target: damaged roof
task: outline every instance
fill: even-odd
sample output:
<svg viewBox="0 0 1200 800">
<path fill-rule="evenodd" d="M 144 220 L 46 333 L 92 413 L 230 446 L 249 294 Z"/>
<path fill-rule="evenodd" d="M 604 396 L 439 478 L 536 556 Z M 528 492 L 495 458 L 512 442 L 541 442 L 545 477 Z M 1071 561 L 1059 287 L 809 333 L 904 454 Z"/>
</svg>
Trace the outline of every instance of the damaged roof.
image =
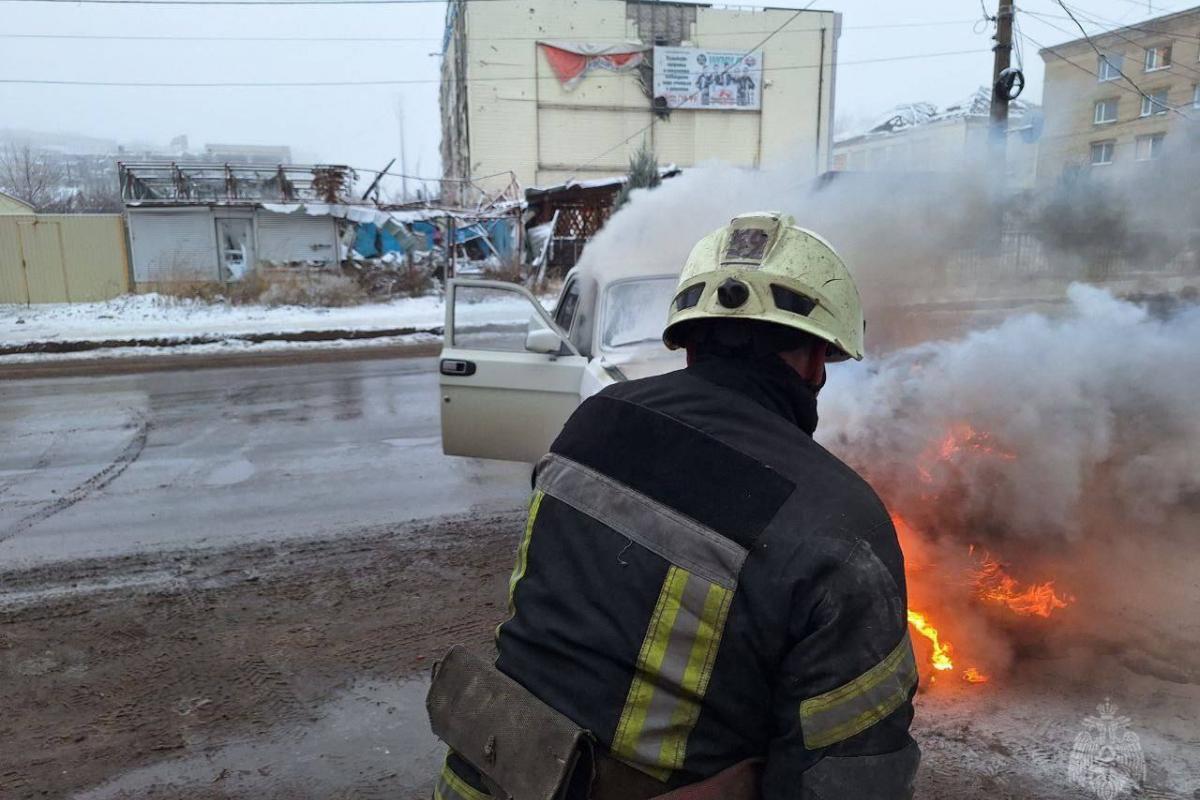
<svg viewBox="0 0 1200 800">
<path fill-rule="evenodd" d="M 564 192 L 606 189 L 616 190 L 623 186 L 628 180 L 628 175 L 617 176 L 579 181 L 569 180 L 563 183 L 542 187 L 530 187 L 525 190 L 526 200 L 532 200 L 542 198 L 548 195 L 559 194 Z M 659 177 L 663 179 L 673 177 L 682 172 L 674 163 L 659 168 Z"/>
<path fill-rule="evenodd" d="M 357 176 L 354 170 L 344 165 L 295 165 L 204 163 L 180 163 L 168 161 L 134 163 L 118 162 L 118 169 L 122 200 L 127 205 L 171 204 L 176 205 L 319 202 L 345 204 L 364 201 L 353 199 L 353 185 Z"/>
<path fill-rule="evenodd" d="M 898 105 L 880 117 L 864 130 L 860 130 L 838 137 L 837 144 L 869 136 L 893 134 L 923 125 L 961 118 L 985 118 L 990 117 L 991 87 L 980 87 L 971 95 L 940 110 L 934 103 L 917 102 Z M 1037 105 L 1018 99 L 1009 102 L 1010 117 L 1020 117 L 1038 109 Z"/>
</svg>

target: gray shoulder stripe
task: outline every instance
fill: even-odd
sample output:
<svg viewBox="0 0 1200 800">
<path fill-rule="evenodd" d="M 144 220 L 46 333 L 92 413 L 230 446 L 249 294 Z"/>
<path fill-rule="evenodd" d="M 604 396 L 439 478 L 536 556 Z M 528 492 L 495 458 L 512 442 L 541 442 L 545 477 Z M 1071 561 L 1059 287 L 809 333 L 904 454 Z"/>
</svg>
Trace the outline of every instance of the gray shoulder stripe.
<svg viewBox="0 0 1200 800">
<path fill-rule="evenodd" d="M 677 566 L 727 589 L 734 590 L 747 552 L 739 545 L 691 519 L 617 481 L 574 461 L 555 454 L 548 454 L 537 467 L 537 489 L 599 521 Z"/>
</svg>

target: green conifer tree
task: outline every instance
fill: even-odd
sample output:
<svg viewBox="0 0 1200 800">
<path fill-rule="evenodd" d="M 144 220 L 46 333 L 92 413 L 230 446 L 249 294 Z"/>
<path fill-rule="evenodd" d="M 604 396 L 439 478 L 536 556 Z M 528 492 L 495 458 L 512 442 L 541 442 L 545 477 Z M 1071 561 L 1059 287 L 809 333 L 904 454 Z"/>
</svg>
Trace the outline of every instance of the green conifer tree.
<svg viewBox="0 0 1200 800">
<path fill-rule="evenodd" d="M 657 158 L 644 141 L 630 159 L 628 179 L 618 194 L 614 202 L 614 211 L 623 206 L 628 200 L 632 190 L 640 188 L 653 188 L 659 185 L 661 180 Z"/>
</svg>

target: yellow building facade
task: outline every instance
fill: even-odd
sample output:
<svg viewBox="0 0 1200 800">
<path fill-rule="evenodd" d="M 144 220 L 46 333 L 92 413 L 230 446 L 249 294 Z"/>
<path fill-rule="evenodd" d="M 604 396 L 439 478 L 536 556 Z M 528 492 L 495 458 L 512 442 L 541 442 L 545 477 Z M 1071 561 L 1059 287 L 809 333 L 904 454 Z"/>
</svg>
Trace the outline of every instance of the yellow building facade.
<svg viewBox="0 0 1200 800">
<path fill-rule="evenodd" d="M 714 160 L 745 166 L 791 163 L 804 175 L 817 175 L 828 169 L 839 15 L 828 11 L 716 9 L 704 5 L 628 2 L 624 0 L 493 0 L 484 3 L 449 2 L 441 100 L 443 123 L 442 159 L 447 184 L 473 177 L 480 186 L 498 188 L 510 171 L 523 188 L 620 175 L 627 172 L 630 156 L 645 142 L 661 163 L 684 167 Z M 653 95 L 655 48 L 695 48 L 702 51 L 748 52 L 760 46 L 761 82 L 758 109 L 674 108 Z M 642 65 L 629 71 L 590 70 L 573 86 L 564 85 L 541 45 L 561 46 L 581 51 L 642 46 Z"/>
<path fill-rule="evenodd" d="M 1045 125 L 1039 148 L 1037 184 L 1047 186 L 1084 171 L 1097 176 L 1138 169 L 1138 165 L 1158 159 L 1190 118 L 1200 118 L 1200 7 L 1090 37 L 1041 49 L 1040 54 L 1046 63 L 1043 103 Z"/>
</svg>

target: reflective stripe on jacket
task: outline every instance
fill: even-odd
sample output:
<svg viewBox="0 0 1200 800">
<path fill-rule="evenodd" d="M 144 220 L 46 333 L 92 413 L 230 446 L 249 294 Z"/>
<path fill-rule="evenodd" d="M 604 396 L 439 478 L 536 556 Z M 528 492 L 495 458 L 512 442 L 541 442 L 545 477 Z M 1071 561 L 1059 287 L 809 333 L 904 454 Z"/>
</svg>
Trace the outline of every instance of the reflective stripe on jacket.
<svg viewBox="0 0 1200 800">
<path fill-rule="evenodd" d="M 614 756 L 661 782 L 664 790 L 705 779 L 747 758 L 764 757 L 763 797 L 825 796 L 797 792 L 819 772 L 837 789 L 837 770 L 853 773 L 857 762 L 883 765 L 877 798 L 905 797 L 909 794 L 916 751 L 908 732 L 917 673 L 908 637 L 902 558 L 889 516 L 866 482 L 811 439 L 816 403 L 810 389 L 773 357 L 768 364 L 712 360 L 679 372 L 611 386 L 579 407 L 536 470 L 533 499 L 510 583 L 509 619 L 498 628 L 498 668 L 593 734 Z M 823 770 L 808 771 L 831 755 Z"/>
</svg>

